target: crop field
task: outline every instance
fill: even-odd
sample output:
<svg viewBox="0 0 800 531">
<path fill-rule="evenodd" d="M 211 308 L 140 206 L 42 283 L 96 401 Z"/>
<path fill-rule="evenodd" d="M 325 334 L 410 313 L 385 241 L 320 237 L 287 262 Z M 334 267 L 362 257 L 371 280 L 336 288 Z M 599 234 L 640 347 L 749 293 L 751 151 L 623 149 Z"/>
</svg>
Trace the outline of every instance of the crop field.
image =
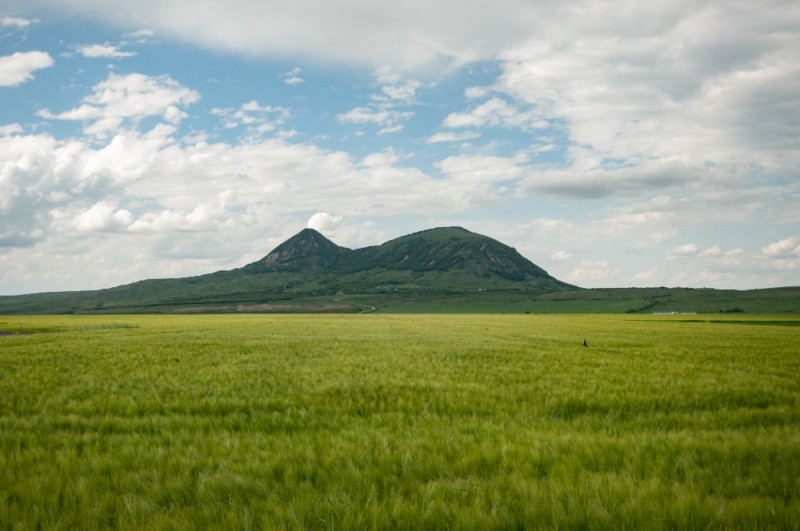
<svg viewBox="0 0 800 531">
<path fill-rule="evenodd" d="M 151 529 L 378 528 L 793 529 L 800 528 L 800 320 L 797 316 L 485 315 L 372 315 L 212 315 L 0 317 L 0 526 L 4 529 L 94 529 L 111 527 Z"/>
</svg>

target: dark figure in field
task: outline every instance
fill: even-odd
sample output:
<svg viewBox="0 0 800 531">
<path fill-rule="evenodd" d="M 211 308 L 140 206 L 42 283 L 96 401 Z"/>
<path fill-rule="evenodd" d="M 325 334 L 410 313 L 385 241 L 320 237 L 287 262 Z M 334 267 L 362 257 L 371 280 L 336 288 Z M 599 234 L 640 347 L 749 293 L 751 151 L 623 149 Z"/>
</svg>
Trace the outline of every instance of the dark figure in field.
<svg viewBox="0 0 800 531">
<path fill-rule="evenodd" d="M 583 346 L 586 347 L 587 347 L 587 343 L 586 339 L 584 339 Z"/>
</svg>

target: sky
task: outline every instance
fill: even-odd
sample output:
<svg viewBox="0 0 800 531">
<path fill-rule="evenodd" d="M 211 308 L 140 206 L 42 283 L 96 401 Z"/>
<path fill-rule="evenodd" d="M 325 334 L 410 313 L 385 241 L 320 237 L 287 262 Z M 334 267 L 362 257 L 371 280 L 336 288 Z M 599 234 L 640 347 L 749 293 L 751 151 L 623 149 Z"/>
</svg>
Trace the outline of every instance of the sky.
<svg viewBox="0 0 800 531">
<path fill-rule="evenodd" d="M 399 3 L 376 0 L 195 0 L 0 0 L 0 295 L 105 288 L 149 278 L 184 277 L 239 267 L 258 259 L 306 226 L 316 229 L 339 245 L 356 249 L 438 226 L 460 226 L 506 243 L 560 280 L 584 287 L 678 286 L 744 289 L 800 285 L 800 4 L 795 0 L 738 1 L 520 0 L 407 0 Z"/>
</svg>

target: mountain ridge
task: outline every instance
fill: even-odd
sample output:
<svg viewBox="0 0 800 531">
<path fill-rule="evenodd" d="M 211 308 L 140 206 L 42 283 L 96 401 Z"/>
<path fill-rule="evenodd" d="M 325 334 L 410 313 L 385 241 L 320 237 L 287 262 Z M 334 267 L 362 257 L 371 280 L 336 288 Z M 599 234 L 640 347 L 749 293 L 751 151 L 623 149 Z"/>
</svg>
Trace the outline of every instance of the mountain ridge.
<svg viewBox="0 0 800 531">
<path fill-rule="evenodd" d="M 243 268 L 252 272 L 266 272 L 311 270 L 322 273 L 331 273 L 344 276 L 368 270 L 411 271 L 417 274 L 458 271 L 462 274 L 489 279 L 497 277 L 509 282 L 526 282 L 537 288 L 570 288 L 574 287 L 551 276 L 543 269 L 521 255 L 516 249 L 489 237 L 469 231 L 461 227 L 437 227 L 398 237 L 381 244 L 353 250 L 339 246 L 314 229 L 307 228 L 282 243 L 263 258 Z"/>
</svg>

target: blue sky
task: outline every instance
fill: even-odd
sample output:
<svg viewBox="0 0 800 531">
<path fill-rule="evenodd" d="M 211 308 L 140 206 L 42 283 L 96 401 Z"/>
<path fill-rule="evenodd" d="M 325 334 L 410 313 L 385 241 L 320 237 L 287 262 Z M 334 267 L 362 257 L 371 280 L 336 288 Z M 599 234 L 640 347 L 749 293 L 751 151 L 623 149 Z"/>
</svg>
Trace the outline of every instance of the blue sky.
<svg viewBox="0 0 800 531">
<path fill-rule="evenodd" d="M 187 276 L 237 267 L 256 260 L 307 225 L 341 245 L 357 249 L 430 227 L 459 225 L 507 243 L 558 278 L 585 287 L 673 286 L 747 289 L 800 284 L 800 4 L 794 1 L 742 2 L 653 1 L 642 5 L 623 1 L 554 3 L 511 0 L 384 3 L 364 0 L 271 2 L 244 0 L 214 1 L 2 0 L 0 12 L 0 294 L 103 288 L 147 278 Z"/>
</svg>

